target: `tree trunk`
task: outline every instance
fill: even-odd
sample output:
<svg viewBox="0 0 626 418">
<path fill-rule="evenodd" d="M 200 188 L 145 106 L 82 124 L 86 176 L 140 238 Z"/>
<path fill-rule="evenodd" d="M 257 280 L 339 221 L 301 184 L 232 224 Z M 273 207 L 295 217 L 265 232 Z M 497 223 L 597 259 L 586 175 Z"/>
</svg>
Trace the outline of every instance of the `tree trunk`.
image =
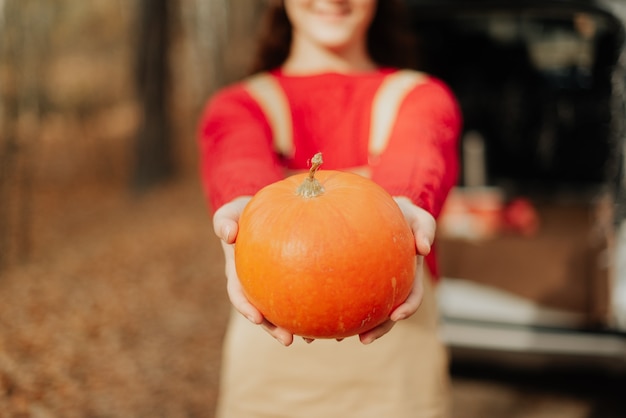
<svg viewBox="0 0 626 418">
<path fill-rule="evenodd" d="M 136 80 L 140 105 L 143 115 L 135 146 L 135 164 L 133 180 L 134 191 L 142 192 L 154 186 L 171 177 L 174 171 L 171 138 L 171 126 L 168 109 L 169 89 L 169 66 L 168 62 L 169 40 L 169 22 L 170 0 L 142 0 L 140 4 L 139 17 L 139 31 L 137 51 L 137 67 Z"/>
<path fill-rule="evenodd" d="M 49 49 L 50 22 L 53 16 L 53 9 L 45 0 L 8 0 L 0 3 L 0 65 L 5 75 L 11 82 L 5 82 L 0 91 L 0 271 L 14 261 L 25 261 L 30 256 L 33 238 L 32 221 L 33 192 L 32 186 L 36 144 L 39 134 L 39 122 L 42 116 L 42 69 L 47 60 L 47 53 Z"/>
</svg>

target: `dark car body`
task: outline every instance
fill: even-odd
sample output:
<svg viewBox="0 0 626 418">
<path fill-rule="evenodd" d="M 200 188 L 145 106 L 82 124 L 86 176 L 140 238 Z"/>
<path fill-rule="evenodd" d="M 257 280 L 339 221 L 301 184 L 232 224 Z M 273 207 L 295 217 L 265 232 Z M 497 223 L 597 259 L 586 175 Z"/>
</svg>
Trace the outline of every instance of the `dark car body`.
<svg viewBox="0 0 626 418">
<path fill-rule="evenodd" d="M 465 349 L 485 353 L 520 353 L 591 359 L 626 365 L 626 259 L 624 149 L 626 134 L 626 1 L 407 0 L 422 70 L 445 80 L 457 95 L 464 116 L 464 130 L 459 151 L 463 168 L 454 199 L 467 202 L 484 194 L 497 198 L 501 217 L 509 203 L 523 199 L 538 217 L 538 233 L 517 234 L 501 227 L 494 235 L 470 236 L 459 233 L 459 221 L 438 234 L 443 275 L 440 294 L 444 338 L 453 349 Z M 480 160 L 471 156 L 470 149 L 479 137 Z M 478 183 L 470 170 L 478 160 L 482 171 Z M 442 224 L 449 222 L 444 211 Z"/>
</svg>

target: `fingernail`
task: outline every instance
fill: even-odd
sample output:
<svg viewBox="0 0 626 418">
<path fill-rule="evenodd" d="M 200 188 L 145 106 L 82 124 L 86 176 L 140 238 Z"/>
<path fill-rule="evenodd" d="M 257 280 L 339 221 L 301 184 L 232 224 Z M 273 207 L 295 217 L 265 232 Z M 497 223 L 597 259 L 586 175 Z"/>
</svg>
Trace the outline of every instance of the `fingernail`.
<svg viewBox="0 0 626 418">
<path fill-rule="evenodd" d="M 281 343 L 283 346 L 287 346 L 286 342 L 282 339 L 284 338 L 279 337 L 275 337 L 277 341 Z"/>
<path fill-rule="evenodd" d="M 246 318 L 251 322 L 254 324 L 256 324 L 256 322 L 255 322 L 253 317 L 249 315 L 246 315 Z"/>
<path fill-rule="evenodd" d="M 400 321 L 406 319 L 406 314 L 401 314 L 397 315 L 390 319 L 395 322 Z"/>
<path fill-rule="evenodd" d="M 311 344 L 314 340 L 315 339 L 307 338 L 303 337 L 303 339 L 307 344 Z"/>
<path fill-rule="evenodd" d="M 229 226 L 225 226 L 222 231 L 222 239 L 227 242 L 229 242 L 230 228 Z"/>
<path fill-rule="evenodd" d="M 371 344 L 377 338 L 372 337 L 368 337 L 362 340 L 362 344 L 367 345 Z"/>
</svg>

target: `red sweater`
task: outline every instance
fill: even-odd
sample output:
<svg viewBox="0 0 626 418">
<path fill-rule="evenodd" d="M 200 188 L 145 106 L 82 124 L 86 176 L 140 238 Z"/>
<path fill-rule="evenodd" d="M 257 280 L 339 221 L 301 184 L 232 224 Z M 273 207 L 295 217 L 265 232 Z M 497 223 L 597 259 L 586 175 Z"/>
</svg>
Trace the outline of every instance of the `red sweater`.
<svg viewBox="0 0 626 418">
<path fill-rule="evenodd" d="M 214 210 L 238 196 L 253 195 L 261 188 L 284 177 L 285 169 L 308 169 L 307 162 L 318 151 L 324 154 L 323 169 L 343 169 L 367 165 L 371 171 L 371 178 L 394 196 L 405 196 L 437 218 L 449 191 L 456 182 L 458 173 L 458 138 L 461 126 L 461 113 L 455 98 L 449 89 L 442 81 L 432 77 L 412 88 L 401 103 L 385 150 L 372 161 L 368 149 L 371 107 L 374 96 L 386 76 L 396 70 L 384 69 L 375 72 L 349 75 L 333 73 L 305 76 L 288 76 L 277 70 L 272 73 L 284 91 L 291 109 L 294 150 L 294 155 L 284 159 L 274 151 L 270 126 L 262 110 L 241 83 L 224 88 L 211 98 L 201 118 L 199 136 L 202 179 L 210 205 Z M 433 275 L 437 275 L 434 250 L 426 259 Z"/>
</svg>

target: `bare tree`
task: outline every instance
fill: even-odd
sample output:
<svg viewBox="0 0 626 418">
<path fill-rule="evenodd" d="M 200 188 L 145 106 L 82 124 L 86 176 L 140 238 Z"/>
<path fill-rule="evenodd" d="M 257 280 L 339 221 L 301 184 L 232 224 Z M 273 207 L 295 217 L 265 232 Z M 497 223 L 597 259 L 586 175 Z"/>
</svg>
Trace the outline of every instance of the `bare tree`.
<svg viewBox="0 0 626 418">
<path fill-rule="evenodd" d="M 136 191 L 143 191 L 172 176 L 174 168 L 171 139 L 171 123 L 168 110 L 170 85 L 169 60 L 170 32 L 170 14 L 174 0 L 141 0 L 139 4 L 139 26 L 137 53 L 137 65 L 136 80 L 140 105 L 142 110 L 142 120 L 136 143 L 136 153 L 133 186 Z"/>
<path fill-rule="evenodd" d="M 267 6 L 264 0 L 179 0 L 184 37 L 189 43 L 187 66 L 193 89 L 191 93 L 195 106 L 201 106 L 210 94 L 220 87 L 247 74 L 249 68 L 259 17 Z"/>
<path fill-rule="evenodd" d="M 5 0 L 0 3 L 1 10 L 0 31 L 0 63 L 6 77 L 0 91 L 0 270 L 8 264 L 11 258 L 24 259 L 30 254 L 32 237 L 32 170 L 33 154 L 43 111 L 43 96 L 41 85 L 43 63 L 46 61 L 48 46 L 47 41 L 53 16 L 53 7 L 44 0 Z"/>
</svg>

